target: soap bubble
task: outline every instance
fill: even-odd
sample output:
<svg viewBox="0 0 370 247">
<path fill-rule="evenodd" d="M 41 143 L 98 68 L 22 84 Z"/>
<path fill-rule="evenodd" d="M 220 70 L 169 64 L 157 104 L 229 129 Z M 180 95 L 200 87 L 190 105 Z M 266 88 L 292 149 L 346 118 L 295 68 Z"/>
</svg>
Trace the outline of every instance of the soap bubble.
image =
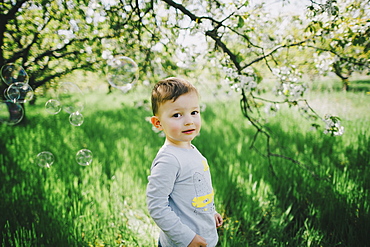
<svg viewBox="0 0 370 247">
<path fill-rule="evenodd" d="M 139 70 L 138 66 L 135 61 L 130 58 L 123 56 L 118 56 L 108 61 L 107 72 L 107 79 L 110 85 L 121 90 L 125 92 L 129 91 L 137 81 L 139 74 Z"/>
<path fill-rule="evenodd" d="M 58 114 L 61 110 L 62 106 L 60 102 L 58 100 L 54 99 L 52 99 L 48 100 L 45 104 L 45 108 L 48 113 L 53 114 Z"/>
<path fill-rule="evenodd" d="M 17 87 L 9 87 L 4 90 L 4 95 L 5 99 L 11 101 L 15 102 L 19 99 L 20 95 L 20 93 Z"/>
<path fill-rule="evenodd" d="M 0 102 L 0 123 L 4 123 L 9 125 L 13 125 L 17 124 L 22 120 L 24 116 L 24 112 L 23 108 L 20 104 L 11 102 L 10 101 L 6 101 L 4 102 Z"/>
<path fill-rule="evenodd" d="M 1 77 L 4 82 L 8 85 L 18 82 L 26 83 L 27 84 L 29 80 L 29 76 L 28 75 L 22 66 L 13 63 L 9 63 L 4 65 L 1 67 Z"/>
<path fill-rule="evenodd" d="M 40 152 L 36 157 L 35 162 L 38 166 L 48 168 L 50 168 L 54 161 L 54 157 L 52 153 L 47 151 L 42 151 L 44 152 Z"/>
<path fill-rule="evenodd" d="M 34 92 L 31 86 L 28 84 L 20 82 L 18 82 L 11 84 L 6 90 L 6 95 L 5 97 L 9 100 L 19 103 L 24 103 L 28 101 L 32 100 L 33 96 L 34 96 Z"/>
<path fill-rule="evenodd" d="M 84 118 L 83 116 L 80 112 L 76 111 L 78 112 L 74 112 L 70 114 L 69 119 L 70 123 L 75 126 L 81 126 L 83 124 Z"/>
<path fill-rule="evenodd" d="M 57 91 L 58 97 L 59 102 L 62 104 L 62 107 L 64 111 L 70 114 L 74 112 L 82 112 L 84 108 L 84 98 L 83 93 L 79 87 L 75 84 L 71 82 L 63 82 L 59 87 Z"/>
<path fill-rule="evenodd" d="M 82 149 L 78 151 L 76 155 L 76 160 L 79 165 L 83 166 L 87 166 L 91 164 L 93 156 L 91 151 L 87 149 Z"/>
</svg>

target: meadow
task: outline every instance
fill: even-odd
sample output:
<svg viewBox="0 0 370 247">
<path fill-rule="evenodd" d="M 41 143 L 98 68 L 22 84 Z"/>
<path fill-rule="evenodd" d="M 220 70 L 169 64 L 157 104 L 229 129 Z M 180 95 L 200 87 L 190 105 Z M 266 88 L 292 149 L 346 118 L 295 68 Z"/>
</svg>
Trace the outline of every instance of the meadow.
<svg viewBox="0 0 370 247">
<path fill-rule="evenodd" d="M 370 154 L 369 111 L 370 95 L 364 90 L 356 90 L 346 93 L 317 86 L 308 96 L 312 106 L 319 114 L 329 113 L 340 116 L 345 130 L 344 136 L 327 136 L 320 130 L 311 130 L 311 124 L 294 109 L 283 107 L 273 116 L 268 117 L 267 127 L 271 130 L 273 140 L 270 151 L 295 159 L 300 163 L 276 157 L 270 157 L 275 176 L 271 171 L 266 155 L 265 141 L 262 137 L 255 142 L 255 149 L 250 148 L 256 131 L 241 114 L 238 94 L 224 95 L 215 95 L 203 88 L 202 101 L 206 107 L 202 114 L 203 124 L 200 136 L 193 142 L 208 160 L 212 174 L 217 210 L 224 216 L 224 224 L 219 230 L 219 246 L 336 246 L 355 247 L 368 246 L 368 236 L 370 232 Z M 72 126 L 68 120 L 68 114 L 61 112 L 56 115 L 49 115 L 44 108 L 47 97 L 38 98 L 35 105 L 27 105 L 27 123 L 13 126 L 0 125 L 0 196 L 0 241 L 2 246 L 156 246 L 158 230 L 148 214 L 146 207 L 145 190 L 151 162 L 164 140 L 144 118 L 151 116 L 148 100 L 150 90 L 145 87 L 126 94 L 114 91 L 110 94 L 103 90 L 86 92 L 86 105 L 83 112 L 85 119 L 81 126 Z M 56 159 L 50 168 L 43 168 L 35 165 L 36 155 L 43 151 L 50 151 Z M 93 152 L 93 160 L 90 166 L 81 166 L 77 164 L 75 157 L 77 151 L 86 148 Z"/>
</svg>

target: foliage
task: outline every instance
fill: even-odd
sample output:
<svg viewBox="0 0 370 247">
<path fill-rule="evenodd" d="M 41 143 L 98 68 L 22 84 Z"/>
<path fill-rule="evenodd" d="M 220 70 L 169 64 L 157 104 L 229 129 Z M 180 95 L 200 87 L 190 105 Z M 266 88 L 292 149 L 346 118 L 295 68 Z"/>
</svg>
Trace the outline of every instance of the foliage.
<svg viewBox="0 0 370 247">
<path fill-rule="evenodd" d="M 309 18 L 311 20 L 306 29 L 310 33 L 316 37 L 311 44 L 307 44 L 307 46 L 316 50 L 316 66 L 321 73 L 326 73 L 332 70 L 337 76 L 341 78 L 344 84 L 344 89 L 348 90 L 348 80 L 352 73 L 366 71 L 369 75 L 370 43 L 368 38 L 370 34 L 369 7 L 369 1 L 353 1 L 339 0 L 337 1 L 328 1 L 324 4 L 318 4 L 313 1 L 310 7 Z"/>
<path fill-rule="evenodd" d="M 6 1 L 1 4 L 0 39 L 1 50 L 0 55 L 0 64 L 11 63 L 20 63 L 30 75 L 30 85 L 35 89 L 44 84 L 49 85 L 62 76 L 77 70 L 93 71 L 103 73 L 106 65 L 106 60 L 114 55 L 121 54 L 131 57 L 135 57 L 145 72 L 153 67 L 149 64 L 154 53 L 150 49 L 159 31 L 154 22 L 145 26 L 148 11 L 153 9 L 151 2 L 143 4 L 127 1 L 118 3 L 103 1 L 44 1 L 20 0 L 16 1 Z"/>
<path fill-rule="evenodd" d="M 122 54 L 135 59 L 142 71 L 141 79 L 153 81 L 183 69 L 200 69 L 205 66 L 231 66 L 239 74 L 249 74 L 258 62 L 265 62 L 269 68 L 295 65 L 286 63 L 286 58 L 280 57 L 281 50 L 296 47 L 312 47 L 319 53 L 329 53 L 333 60 L 334 71 L 339 71 L 342 76 L 344 71 L 367 70 L 369 45 L 367 37 L 369 31 L 367 6 L 369 1 L 346 2 L 329 0 L 324 4 L 318 4 L 312 1 L 309 7 L 312 13 L 307 22 L 303 16 L 273 16 L 267 12 L 264 4 L 252 5 L 247 1 L 206 1 L 202 2 L 192 1 L 184 1 L 180 4 L 170 0 L 144 2 L 126 1 L 43 1 L 19 0 L 17 1 L 6 1 L 1 5 L 0 38 L 0 64 L 16 62 L 22 65 L 30 75 L 30 84 L 35 89 L 77 69 L 101 72 L 105 69 L 106 60 L 117 54 Z M 302 29 L 310 32 L 302 35 Z"/>
</svg>

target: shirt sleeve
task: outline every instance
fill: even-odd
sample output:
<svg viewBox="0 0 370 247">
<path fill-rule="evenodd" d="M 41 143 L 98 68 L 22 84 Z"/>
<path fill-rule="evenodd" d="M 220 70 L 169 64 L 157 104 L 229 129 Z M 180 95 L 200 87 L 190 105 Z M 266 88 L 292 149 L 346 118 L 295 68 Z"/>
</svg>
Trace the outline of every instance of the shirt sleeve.
<svg viewBox="0 0 370 247">
<path fill-rule="evenodd" d="M 160 229 L 178 246 L 188 246 L 196 234 L 195 232 L 190 229 L 187 225 L 183 224 L 179 218 L 169 205 L 169 198 L 174 186 L 180 168 L 178 160 L 172 154 L 162 154 L 156 158 L 152 166 L 150 176 L 148 177 L 147 194 L 147 199 L 148 209 L 151 216 Z"/>
</svg>

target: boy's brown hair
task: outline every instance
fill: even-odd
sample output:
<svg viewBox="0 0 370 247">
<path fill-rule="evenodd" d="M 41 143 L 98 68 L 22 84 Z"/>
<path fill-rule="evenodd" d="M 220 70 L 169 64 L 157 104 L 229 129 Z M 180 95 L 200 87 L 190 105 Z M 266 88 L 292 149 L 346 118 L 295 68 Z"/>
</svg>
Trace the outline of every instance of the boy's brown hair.
<svg viewBox="0 0 370 247">
<path fill-rule="evenodd" d="M 152 91 L 151 99 L 152 105 L 152 109 L 154 116 L 158 113 L 159 106 L 165 102 L 170 100 L 174 101 L 180 96 L 190 92 L 195 92 L 198 94 L 197 90 L 192 84 L 185 80 L 180 78 L 175 77 L 171 77 L 160 81 L 155 85 Z"/>
</svg>

